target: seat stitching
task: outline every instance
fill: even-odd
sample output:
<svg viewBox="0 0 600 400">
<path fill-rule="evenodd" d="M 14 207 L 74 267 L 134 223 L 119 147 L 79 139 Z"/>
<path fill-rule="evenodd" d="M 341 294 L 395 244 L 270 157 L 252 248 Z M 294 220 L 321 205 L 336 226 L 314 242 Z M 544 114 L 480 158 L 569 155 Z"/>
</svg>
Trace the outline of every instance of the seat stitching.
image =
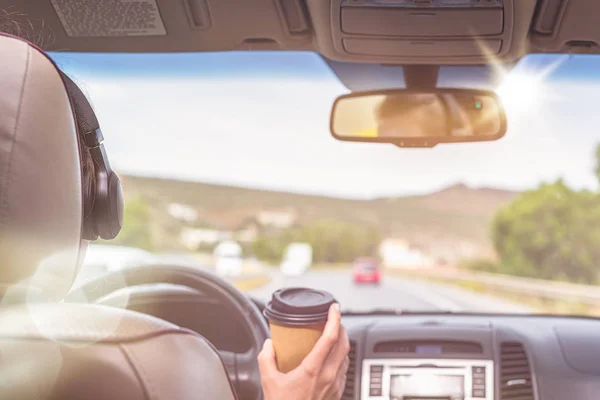
<svg viewBox="0 0 600 400">
<path fill-rule="evenodd" d="M 23 83 L 20 93 L 20 97 L 18 109 L 9 152 L 9 159 L 5 176 L 5 183 L 2 187 L 7 189 L 3 191 L 0 203 L 0 226 L 3 226 L 6 222 L 7 211 L 6 206 L 8 202 L 8 190 L 12 182 L 11 177 L 12 166 L 14 158 L 14 151 L 17 140 L 17 136 L 22 108 L 23 108 L 24 96 L 25 89 L 27 85 L 27 77 L 28 79 L 31 60 L 31 48 L 27 45 L 27 57 Z"/>
<path fill-rule="evenodd" d="M 131 366 L 142 387 L 144 393 L 144 397 L 150 400 L 154 398 L 155 391 L 151 385 L 149 380 L 142 367 L 143 363 L 139 362 L 134 353 L 129 349 L 122 344 L 119 344 L 119 347 L 124 354 L 126 358 Z"/>
</svg>

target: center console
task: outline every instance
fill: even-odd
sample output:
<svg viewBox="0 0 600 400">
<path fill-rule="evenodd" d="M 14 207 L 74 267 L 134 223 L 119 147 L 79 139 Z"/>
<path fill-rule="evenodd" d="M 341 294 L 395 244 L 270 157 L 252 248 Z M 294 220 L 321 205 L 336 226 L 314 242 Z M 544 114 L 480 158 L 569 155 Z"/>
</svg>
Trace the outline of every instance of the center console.
<svg viewBox="0 0 600 400">
<path fill-rule="evenodd" d="M 361 399 L 366 400 L 385 399 L 400 400 L 493 400 L 494 364 L 492 360 L 484 360 L 421 358 L 408 358 L 406 359 L 365 359 L 362 363 Z M 437 349 L 422 349 L 426 352 Z"/>
<path fill-rule="evenodd" d="M 502 350 L 502 341 L 515 339 L 489 324 L 467 323 L 448 323 L 434 318 L 417 322 L 405 318 L 394 324 L 379 323 L 350 330 L 350 339 L 353 344 L 354 382 L 350 382 L 345 398 L 370 400 L 497 400 L 502 390 L 520 390 L 524 388 L 515 379 L 526 379 L 528 386 L 532 377 L 521 375 L 522 358 L 519 348 Z M 519 369 L 515 371 L 510 370 L 512 365 Z M 506 358 L 509 364 L 499 362 Z M 502 365 L 510 369 L 501 369 Z"/>
</svg>

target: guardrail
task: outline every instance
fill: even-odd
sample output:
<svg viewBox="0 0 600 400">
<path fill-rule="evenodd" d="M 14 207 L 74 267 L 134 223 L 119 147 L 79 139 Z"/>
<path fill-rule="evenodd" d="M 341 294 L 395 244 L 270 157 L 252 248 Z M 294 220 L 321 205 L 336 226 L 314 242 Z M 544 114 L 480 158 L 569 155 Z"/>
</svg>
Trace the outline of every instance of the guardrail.
<svg viewBox="0 0 600 400">
<path fill-rule="evenodd" d="M 552 281 L 511 276 L 498 274 L 442 268 L 437 268 L 433 269 L 427 269 L 404 271 L 400 270 L 397 272 L 405 272 L 406 274 L 431 278 L 435 278 L 458 282 L 475 282 L 490 288 L 521 295 L 534 296 L 554 300 L 560 300 L 575 301 L 589 305 L 597 306 L 600 305 L 600 286 L 574 284 Z"/>
</svg>

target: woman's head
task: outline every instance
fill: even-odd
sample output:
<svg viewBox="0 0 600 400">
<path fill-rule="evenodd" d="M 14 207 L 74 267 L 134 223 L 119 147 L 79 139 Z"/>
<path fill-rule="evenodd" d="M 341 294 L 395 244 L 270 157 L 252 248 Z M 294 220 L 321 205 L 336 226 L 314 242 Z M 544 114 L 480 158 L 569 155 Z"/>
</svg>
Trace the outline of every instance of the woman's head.
<svg viewBox="0 0 600 400">
<path fill-rule="evenodd" d="M 435 94 L 408 94 L 389 95 L 385 97 L 376 110 L 376 116 L 378 127 L 378 136 L 399 137 L 424 137 L 441 136 L 447 134 L 446 112 L 443 104 L 439 97 Z"/>
</svg>

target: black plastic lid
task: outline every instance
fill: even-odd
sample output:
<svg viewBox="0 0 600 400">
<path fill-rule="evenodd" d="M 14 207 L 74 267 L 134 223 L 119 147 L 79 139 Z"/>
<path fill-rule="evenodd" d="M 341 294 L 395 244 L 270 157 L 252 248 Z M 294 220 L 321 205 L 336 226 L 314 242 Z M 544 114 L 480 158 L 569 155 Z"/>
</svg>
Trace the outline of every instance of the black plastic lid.
<svg viewBox="0 0 600 400">
<path fill-rule="evenodd" d="M 284 288 L 273 293 L 272 298 L 265 308 L 264 313 L 265 317 L 270 321 L 284 325 L 299 326 L 326 322 L 330 306 L 336 302 L 333 296 L 329 292 L 306 288 Z"/>
</svg>

